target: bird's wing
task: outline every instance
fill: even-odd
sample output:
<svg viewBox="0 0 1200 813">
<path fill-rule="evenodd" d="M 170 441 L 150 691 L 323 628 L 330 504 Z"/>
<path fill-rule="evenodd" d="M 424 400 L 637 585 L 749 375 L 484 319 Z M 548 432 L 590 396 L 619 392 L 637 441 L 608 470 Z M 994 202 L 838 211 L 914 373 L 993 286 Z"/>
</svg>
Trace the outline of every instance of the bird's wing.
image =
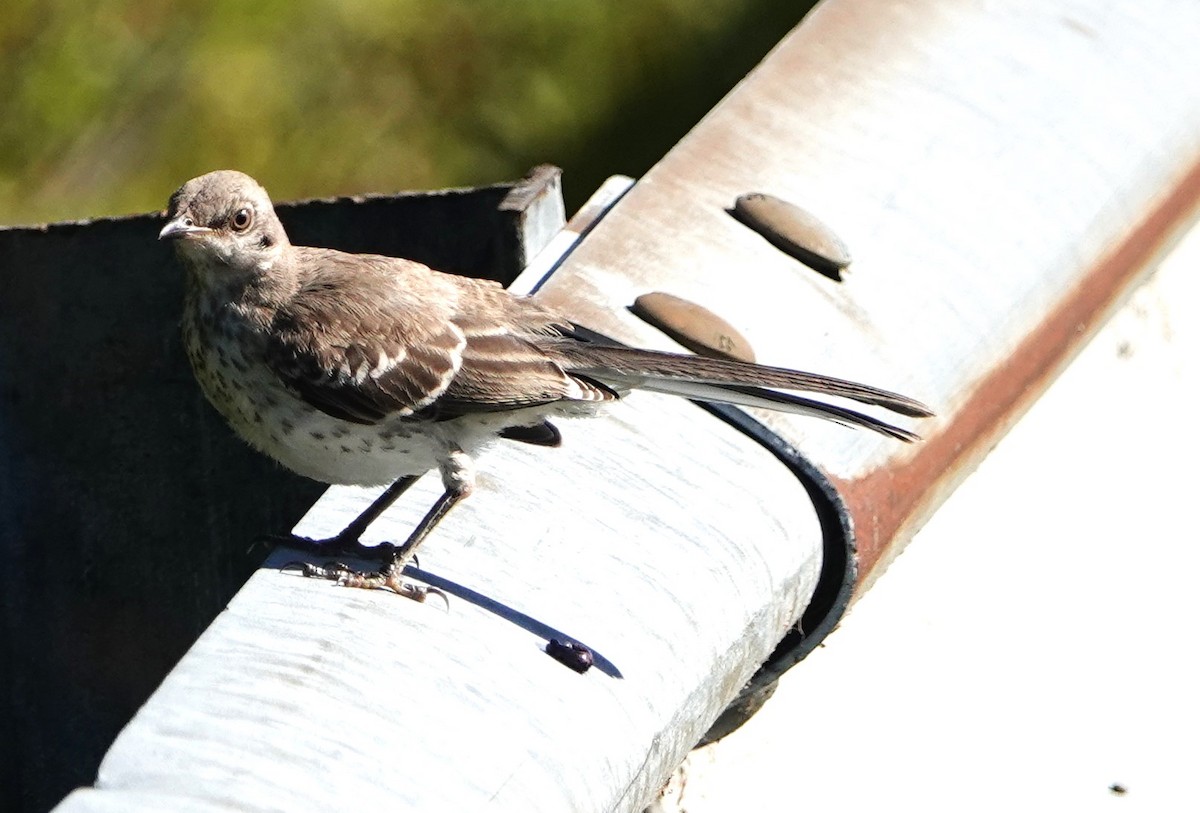
<svg viewBox="0 0 1200 813">
<path fill-rule="evenodd" d="M 551 330 L 552 315 L 505 292 L 497 284 L 444 275 L 412 261 L 297 247 L 297 258 L 307 269 L 301 289 L 275 316 L 267 350 L 268 362 L 278 377 L 310 404 L 332 416 L 366 425 L 397 417 L 446 419 L 472 413 L 508 411 L 563 400 L 598 400 L 616 397 L 610 390 L 569 374 L 529 341 L 530 335 Z"/>
<path fill-rule="evenodd" d="M 454 322 L 464 334 L 466 341 L 459 371 L 435 406 L 439 417 L 451 417 L 472 412 L 510 410 L 562 401 L 599 401 L 617 398 L 615 392 L 586 378 L 571 375 L 534 343 L 531 330 L 545 328 L 538 310 L 522 315 L 523 301 L 504 295 L 489 302 L 471 304 L 485 307 L 462 307 L 454 317 Z"/>
<path fill-rule="evenodd" d="M 409 292 L 387 276 L 388 267 L 400 261 L 312 249 L 298 249 L 297 258 L 306 269 L 300 290 L 275 314 L 266 349 L 267 362 L 278 377 L 311 405 L 335 417 L 360 424 L 374 424 L 388 418 L 410 416 L 429 406 L 447 389 L 461 366 L 466 338 L 432 296 L 424 303 L 419 292 Z"/>
</svg>

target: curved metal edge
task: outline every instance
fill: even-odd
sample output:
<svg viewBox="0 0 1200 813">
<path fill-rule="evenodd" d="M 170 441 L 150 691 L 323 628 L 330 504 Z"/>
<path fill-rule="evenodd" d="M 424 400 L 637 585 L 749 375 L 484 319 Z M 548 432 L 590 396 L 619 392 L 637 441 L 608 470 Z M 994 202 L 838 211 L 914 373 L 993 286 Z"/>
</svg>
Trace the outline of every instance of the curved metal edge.
<svg viewBox="0 0 1200 813">
<path fill-rule="evenodd" d="M 795 475 L 808 493 L 818 517 L 822 532 L 823 560 L 813 598 L 793 627 L 778 644 L 772 654 L 757 671 L 699 741 L 696 747 L 712 743 L 735 731 L 759 710 L 775 691 L 779 678 L 816 648 L 839 623 L 849 605 L 857 580 L 858 566 L 854 527 L 849 509 L 833 484 L 823 472 L 790 444 L 740 408 L 722 404 L 693 402 L 711 414 L 742 432 L 768 450 Z"/>
<path fill-rule="evenodd" d="M 771 656 L 764 662 L 700 740 L 696 747 L 714 742 L 737 729 L 756 712 L 774 692 L 779 677 L 815 649 L 841 620 L 855 591 L 859 569 L 856 536 L 851 512 L 832 481 L 791 444 L 739 407 L 711 402 L 692 401 L 698 406 L 757 442 L 774 456 L 796 476 L 811 500 L 821 528 L 823 553 L 821 569 L 812 599 L 792 628 L 777 645 Z M 572 332 L 581 339 L 616 344 L 623 344 L 600 332 L 578 325 L 572 325 Z"/>
</svg>

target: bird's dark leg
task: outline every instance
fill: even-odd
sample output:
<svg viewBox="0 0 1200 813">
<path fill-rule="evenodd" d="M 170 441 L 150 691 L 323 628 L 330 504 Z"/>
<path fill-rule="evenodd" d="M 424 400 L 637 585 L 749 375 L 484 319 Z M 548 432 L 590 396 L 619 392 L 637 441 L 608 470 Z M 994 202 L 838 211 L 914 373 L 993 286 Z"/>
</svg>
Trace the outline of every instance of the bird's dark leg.
<svg viewBox="0 0 1200 813">
<path fill-rule="evenodd" d="M 426 514 L 410 535 L 403 545 L 396 549 L 384 570 L 391 572 L 400 572 L 408 562 L 413 560 L 417 548 L 437 525 L 459 501 L 466 497 L 468 492 L 448 488 Z"/>
<path fill-rule="evenodd" d="M 304 563 L 301 571 L 304 576 L 332 580 L 344 586 L 366 589 L 388 589 L 400 595 L 423 602 L 431 591 L 446 597 L 435 589 L 416 585 L 403 579 L 404 568 L 414 557 L 417 549 L 436 526 L 455 505 L 467 496 L 470 490 L 448 488 L 418 524 L 404 544 L 394 550 L 389 561 L 378 572 L 368 573 L 352 570 L 348 566 L 338 563 L 322 567 Z"/>
<path fill-rule="evenodd" d="M 398 549 L 388 543 L 377 546 L 365 546 L 361 544 L 360 537 L 372 523 L 381 515 L 417 480 L 418 476 L 406 476 L 398 479 L 387 488 L 357 517 L 335 536 L 326 539 L 316 540 L 293 535 L 280 537 L 272 537 L 271 540 L 312 553 L 332 554 L 369 559 L 393 558 Z"/>
<path fill-rule="evenodd" d="M 370 506 L 366 509 L 332 539 L 339 544 L 359 544 L 361 536 L 371 524 L 395 502 L 418 478 L 417 476 L 404 476 L 394 482 L 373 501 Z"/>
<path fill-rule="evenodd" d="M 374 574 L 355 571 L 340 563 L 320 567 L 309 564 L 302 564 L 302 573 L 306 576 L 332 580 L 341 585 L 366 589 L 387 589 L 418 601 L 424 601 L 430 592 L 445 596 L 441 591 L 413 584 L 402 579 L 404 568 L 430 533 L 452 508 L 472 492 L 475 480 L 473 461 L 462 448 L 450 447 L 439 464 L 445 491 L 417 525 L 403 545 L 392 551 L 386 564 Z M 346 530 L 350 531 L 361 522 L 359 532 L 386 507 L 386 503 L 381 507 L 372 506 Z M 402 484 L 398 481 L 388 491 L 402 492 L 408 483 Z"/>
</svg>

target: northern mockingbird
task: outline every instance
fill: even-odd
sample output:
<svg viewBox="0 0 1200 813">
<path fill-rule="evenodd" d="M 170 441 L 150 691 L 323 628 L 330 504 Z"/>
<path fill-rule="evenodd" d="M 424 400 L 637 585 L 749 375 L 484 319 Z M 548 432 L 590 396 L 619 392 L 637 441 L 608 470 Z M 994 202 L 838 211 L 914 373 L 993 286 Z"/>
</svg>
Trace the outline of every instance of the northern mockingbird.
<svg viewBox="0 0 1200 813">
<path fill-rule="evenodd" d="M 390 486 L 378 500 L 330 542 L 341 551 L 355 550 L 362 531 L 420 475 L 437 466 L 446 492 L 377 574 L 309 567 L 305 571 L 354 586 L 385 587 L 419 600 L 429 591 L 402 580 L 401 573 L 430 529 L 474 487 L 474 455 L 500 437 L 553 447 L 561 440 L 549 417 L 589 415 L 633 389 L 807 414 L 869 429 L 908 442 L 916 435 L 855 410 L 776 390 L 794 390 L 838 396 L 918 418 L 932 414 L 927 407 L 903 395 L 820 375 L 746 363 L 592 343 L 574 336 L 570 321 L 531 298 L 512 295 L 497 284 L 440 273 L 411 260 L 291 245 L 265 190 L 248 175 L 226 169 L 190 180 L 172 195 L 160 239 L 172 241 L 188 273 L 182 332 L 193 371 L 207 398 L 246 442 L 299 474 L 327 483 Z"/>
</svg>

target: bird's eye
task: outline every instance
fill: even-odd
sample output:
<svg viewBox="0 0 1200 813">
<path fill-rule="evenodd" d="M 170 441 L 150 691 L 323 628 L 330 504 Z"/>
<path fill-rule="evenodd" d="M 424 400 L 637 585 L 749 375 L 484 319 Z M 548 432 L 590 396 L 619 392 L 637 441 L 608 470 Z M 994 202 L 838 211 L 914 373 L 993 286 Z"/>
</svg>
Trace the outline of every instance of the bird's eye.
<svg viewBox="0 0 1200 813">
<path fill-rule="evenodd" d="M 252 214 L 250 208 L 241 208 L 233 215 L 230 222 L 233 229 L 239 232 L 245 231 L 250 225 L 252 221 Z"/>
</svg>

